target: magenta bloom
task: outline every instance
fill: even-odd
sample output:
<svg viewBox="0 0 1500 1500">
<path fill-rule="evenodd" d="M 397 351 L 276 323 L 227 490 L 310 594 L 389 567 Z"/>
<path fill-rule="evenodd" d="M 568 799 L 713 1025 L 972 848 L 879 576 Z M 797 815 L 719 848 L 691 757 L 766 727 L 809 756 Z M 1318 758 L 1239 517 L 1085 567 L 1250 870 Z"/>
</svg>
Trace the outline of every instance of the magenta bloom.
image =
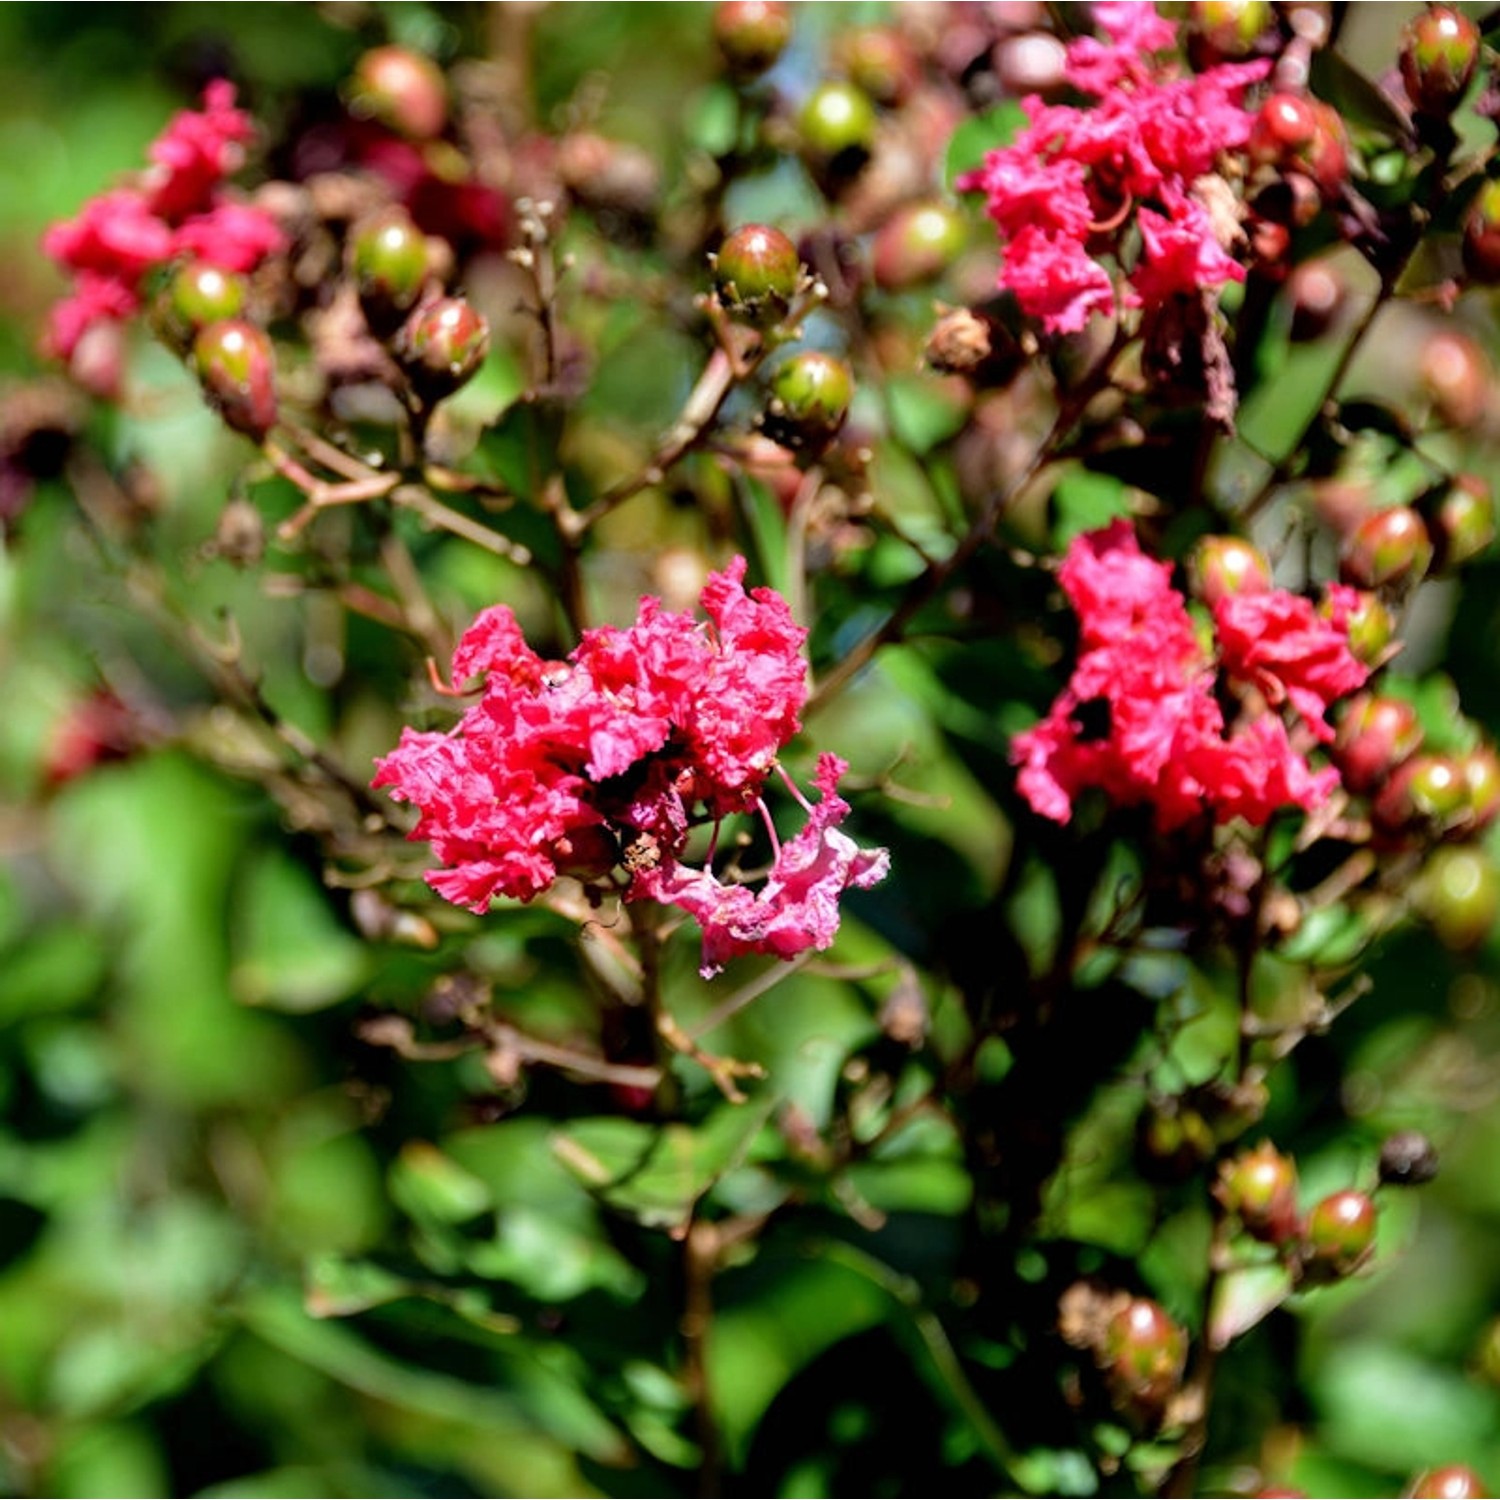
<svg viewBox="0 0 1500 1500">
<path fill-rule="evenodd" d="M 685 862 L 692 829 L 752 810 L 765 814 L 762 790 L 782 748 L 798 731 L 807 689 L 801 651 L 805 636 L 783 599 L 768 589 L 743 590 L 744 559 L 737 558 L 702 590 L 706 624 L 645 597 L 633 627 L 589 630 L 566 662 L 545 662 L 527 645 L 511 611 L 502 605 L 483 611 L 460 641 L 451 663 L 455 687 L 483 676 L 482 695 L 451 733 L 404 730 L 397 750 L 379 762 L 375 782 L 421 811 L 412 838 L 429 840 L 442 865 L 427 880 L 446 899 L 483 913 L 496 895 L 530 901 L 562 874 L 611 883 L 630 901 L 648 899 L 675 905 L 697 918 L 704 931 L 703 970 L 709 975 L 735 954 L 758 952 L 785 956 L 830 945 L 838 927 L 838 896 L 850 886 L 870 886 L 885 874 L 885 852 L 862 850 L 836 827 L 850 811 L 835 789 L 844 762 L 824 755 L 815 782 L 822 796 L 802 831 L 776 849 L 771 873 L 759 891 Z"/>
<path fill-rule="evenodd" d="M 1229 596 L 1215 610 L 1220 660 L 1212 660 L 1200 643 L 1183 598 L 1170 583 L 1170 567 L 1144 555 L 1128 522 L 1116 521 L 1109 528 L 1075 538 L 1058 576 L 1079 619 L 1080 653 L 1070 680 L 1045 719 L 1012 742 L 1018 789 L 1037 814 L 1066 823 L 1080 791 L 1098 788 L 1116 805 L 1150 805 L 1165 832 L 1208 812 L 1219 823 L 1238 818 L 1258 827 L 1282 807 L 1312 809 L 1323 803 L 1339 779 L 1333 768 L 1314 771 L 1292 743 L 1276 707 L 1287 701 L 1319 739 L 1332 737 L 1322 714 L 1335 699 L 1363 685 L 1368 670 L 1351 655 L 1343 625 L 1320 617 L 1308 601 L 1279 589 Z M 1231 679 L 1256 687 L 1269 706 L 1228 730 L 1214 689 L 1221 666 Z"/>
<path fill-rule="evenodd" d="M 1212 290 L 1245 274 L 1220 241 L 1210 216 L 1193 194 L 1196 181 L 1213 172 L 1220 156 L 1246 144 L 1253 116 L 1238 103 L 1244 88 L 1267 72 L 1267 62 L 1219 66 L 1182 78 L 1165 55 L 1175 48 L 1176 28 L 1149 4 L 1104 2 L 1090 8 L 1108 40 L 1080 36 L 1068 44 L 1065 76 L 1074 87 L 1096 97 L 1091 107 L 1049 106 L 1034 96 L 1023 103 L 1030 123 L 1005 148 L 988 153 L 982 166 L 958 179 L 959 190 L 983 192 L 1005 254 L 998 281 L 1048 333 L 1079 332 L 1094 311 L 1113 314 L 1119 304 L 1155 309 L 1172 296 Z"/>
<path fill-rule="evenodd" d="M 72 293 L 52 309 L 45 343 L 48 351 L 66 359 L 93 325 L 123 321 L 140 309 L 146 277 L 177 257 L 189 255 L 227 271 L 246 272 L 285 247 L 285 236 L 268 214 L 228 197 L 223 182 L 239 165 L 255 129 L 249 116 L 234 107 L 234 86 L 223 79 L 208 84 L 201 112 L 181 111 L 148 150 L 152 163 L 131 182 L 88 201 L 74 219 L 53 224 L 43 235 L 42 250 L 76 281 Z"/>
</svg>

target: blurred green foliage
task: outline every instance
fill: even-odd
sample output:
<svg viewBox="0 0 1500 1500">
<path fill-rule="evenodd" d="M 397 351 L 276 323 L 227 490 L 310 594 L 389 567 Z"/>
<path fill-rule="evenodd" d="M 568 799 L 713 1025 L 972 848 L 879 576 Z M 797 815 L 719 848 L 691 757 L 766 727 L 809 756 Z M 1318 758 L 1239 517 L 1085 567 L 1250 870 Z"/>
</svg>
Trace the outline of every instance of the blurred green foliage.
<svg viewBox="0 0 1500 1500">
<path fill-rule="evenodd" d="M 487 1075 L 478 1056 L 413 1064 L 368 1041 L 370 1015 L 413 1006 L 458 960 L 493 983 L 517 1024 L 562 1037 L 591 1001 L 558 918 L 528 909 L 479 922 L 450 912 L 434 952 L 360 940 L 346 891 L 325 889 L 316 842 L 260 791 L 207 767 L 194 742 L 231 761 L 206 683 L 182 665 L 161 622 L 91 578 L 60 482 L 43 487 L 0 568 L 0 1490 L 21 1495 L 681 1494 L 718 1441 L 738 1494 L 928 1494 L 966 1494 L 1083 1492 L 1096 1475 L 1027 1369 L 1047 1318 L 977 1299 L 974 1162 L 947 1121 L 897 1112 L 931 1083 L 931 1059 L 895 1055 L 878 1017 L 904 976 L 875 970 L 883 957 L 986 976 L 1000 1006 L 1020 962 L 993 921 L 1000 908 L 1034 969 L 1046 969 L 1063 906 L 1134 878 L 1117 850 L 1079 893 L 1055 846 L 1019 843 L 1002 800 L 1003 738 L 1048 701 L 1051 661 L 1022 645 L 927 639 L 892 648 L 817 723 L 871 781 L 895 768 L 904 795 L 860 806 L 861 831 L 909 873 L 853 907 L 834 972 L 798 972 L 712 1034 L 715 1048 L 763 1062 L 770 1081 L 734 1106 L 684 1064 L 681 1118 L 664 1127 L 618 1114 L 606 1087 L 543 1074 L 518 1085 Z M 1297 1156 L 1307 1196 L 1368 1177 L 1389 1130 L 1426 1129 L 1445 1158 L 1439 1182 L 1384 1218 L 1377 1271 L 1344 1287 L 1292 1298 L 1273 1276 L 1235 1281 L 1224 1315 L 1249 1329 L 1223 1364 L 1206 1482 L 1221 1493 L 1254 1461 L 1321 1495 L 1390 1491 L 1413 1469 L 1448 1460 L 1500 1477 L 1500 1391 L 1471 1372 L 1500 1300 L 1500 1013 L 1496 940 L 1462 961 L 1408 927 L 1380 943 L 1367 996 L 1275 1074 L 1264 1131 Z M 57 280 L 35 251 L 37 233 L 125 169 L 206 72 L 228 65 L 274 135 L 299 99 L 330 99 L 361 49 L 390 35 L 452 58 L 485 46 L 502 7 L 190 5 L 0 6 L 0 359 L 22 373 Z M 1151 1097 L 1209 1080 L 1234 1044 L 1229 975 L 1197 973 L 1164 946 L 1080 996 L 1078 1031 L 1118 1051 L 1118 1082 L 1057 1108 L 1075 1128 L 1041 1198 L 1043 1234 L 1003 1270 L 1049 1316 L 1072 1277 L 1126 1271 L 1181 1318 L 1197 1316 L 1209 1230 L 1205 1205 L 1146 1184 L 1135 1170 L 1137 1120 Z M 306 670 L 316 608 L 271 600 L 201 552 L 244 459 L 165 360 L 137 410 L 94 419 L 101 452 L 142 457 L 161 483 L 160 551 L 208 631 L 231 609 L 280 713 L 360 767 L 393 742 L 413 662 L 389 660 L 385 637 L 351 629 L 336 683 Z M 539 16 L 534 89 L 544 119 L 603 77 L 602 127 L 661 154 L 669 179 L 688 153 L 681 118 L 710 143 L 734 129 L 706 44 L 707 6 L 568 5 Z M 877 490 L 911 537 L 938 536 L 958 502 L 949 442 L 961 420 L 930 376 L 892 378 L 875 414 Z M 139 660 L 187 737 L 44 794 L 36 767 L 54 725 L 97 676 Z M 624 302 L 588 330 L 602 364 L 586 405 L 601 435 L 666 425 L 695 375 L 696 345 Z M 1425 621 L 1425 667 L 1447 667 L 1471 716 L 1500 732 L 1497 563 L 1485 561 Z M 702 1370 L 683 1369 L 683 1243 L 698 1209 L 751 1214 L 789 1204 L 716 1279 Z M 814 648 L 833 661 L 895 600 L 918 564 L 911 548 L 880 544 L 853 578 L 831 580 Z M 606 616 L 627 617 L 651 551 L 703 531 L 665 500 L 617 527 L 589 579 Z M 546 601 L 506 562 L 433 545 L 422 559 L 455 615 L 506 596 L 531 627 L 550 628 Z M 1274 457 L 1301 427 L 1292 397 L 1317 390 L 1328 353 L 1271 344 L 1265 358 L 1286 361 L 1243 414 L 1246 439 Z M 1044 523 L 1053 547 L 1119 511 L 1121 482 L 1078 469 L 1058 487 Z M 523 497 L 548 414 L 513 405 L 482 455 Z M 836 1120 L 855 1119 L 869 1147 L 831 1181 L 794 1143 Z M 668 954 L 674 1013 L 691 1027 L 719 1004 L 683 944 Z M 746 527 L 762 576 L 779 584 L 780 514 L 759 495 Z M 748 183 L 742 212 L 811 213 L 803 181 Z M 987 584 L 1008 610 L 1043 614 L 1041 585 L 999 559 Z M 925 996 L 938 1043 L 959 1052 L 969 1022 L 938 983 Z M 520 388 L 500 355 L 475 399 L 491 416 Z M 1338 964 L 1348 913 L 1331 913 L 1305 955 Z M 817 37 L 871 7 L 811 7 L 804 72 Z M 1005 1078 L 1010 1055 L 997 1036 L 974 1059 L 981 1078 Z M 695 1430 L 692 1381 L 709 1390 L 717 1434 Z M 1147 1030 L 1141 995 L 1173 997 L 1171 1023 Z M 1066 1059 L 1032 1090 L 1067 1095 Z M 256 493 L 271 513 L 293 502 L 269 483 Z"/>
</svg>

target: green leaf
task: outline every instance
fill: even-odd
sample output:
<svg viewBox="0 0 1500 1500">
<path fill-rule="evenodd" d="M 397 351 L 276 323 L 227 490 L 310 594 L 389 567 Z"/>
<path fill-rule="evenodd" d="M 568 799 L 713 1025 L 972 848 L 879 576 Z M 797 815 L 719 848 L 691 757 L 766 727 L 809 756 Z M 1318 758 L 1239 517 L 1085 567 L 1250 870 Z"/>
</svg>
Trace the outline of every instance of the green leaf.
<svg viewBox="0 0 1500 1500">
<path fill-rule="evenodd" d="M 489 1190 L 482 1180 L 466 1170 L 429 1142 L 413 1141 L 405 1145 L 390 1170 L 388 1181 L 392 1200 L 407 1214 L 417 1221 L 441 1224 L 461 1224 L 478 1216 L 493 1205 Z"/>
<path fill-rule="evenodd" d="M 944 168 L 944 181 L 950 190 L 959 175 L 982 166 L 986 153 L 1008 145 L 1017 132 L 1027 124 L 1027 116 L 1018 101 L 1007 100 L 960 125 L 949 142 Z"/>
<path fill-rule="evenodd" d="M 722 1175 L 739 1164 L 776 1103 L 773 1098 L 753 1105 L 723 1105 L 700 1126 L 665 1125 L 608 1117 L 576 1121 L 552 1137 L 555 1156 L 609 1206 L 652 1226 L 673 1229 L 685 1226 L 696 1203 Z"/>
<path fill-rule="evenodd" d="M 1058 482 L 1052 497 L 1055 514 L 1053 529 L 1053 545 L 1060 552 L 1078 535 L 1106 526 L 1113 520 L 1130 515 L 1127 489 L 1123 482 L 1114 476 L 1094 472 L 1080 467 L 1069 470 Z"/>
<path fill-rule="evenodd" d="M 535 503 L 546 480 L 558 470 L 558 449 L 564 422 L 564 411 L 559 402 L 523 397 L 512 403 L 482 435 L 468 468 L 492 482 L 500 483 L 519 499 Z"/>
<path fill-rule="evenodd" d="M 324 892 L 308 872 L 283 851 L 268 848 L 257 851 L 236 886 L 236 956 L 230 978 L 237 997 L 244 1003 L 300 1014 L 325 1008 L 347 997 L 367 979 L 373 963 L 365 946 L 335 918 Z"/>
<path fill-rule="evenodd" d="M 1254 1326 L 1284 1302 L 1292 1291 L 1291 1277 L 1285 1267 L 1279 1263 L 1237 1267 L 1225 1273 L 1216 1285 L 1209 1324 L 1209 1338 L 1213 1347 L 1221 1349 Z"/>
<path fill-rule="evenodd" d="M 1356 124 L 1388 136 L 1404 137 L 1408 129 L 1408 122 L 1386 93 L 1357 69 L 1337 50 L 1331 47 L 1318 49 L 1313 55 L 1310 76 L 1312 92 L 1335 108 L 1346 123 Z"/>
<path fill-rule="evenodd" d="M 886 386 L 887 408 L 893 433 L 913 453 L 920 456 L 960 431 L 967 418 L 966 402 L 955 397 L 950 389 L 929 374 L 918 372 L 887 377 Z"/>
</svg>

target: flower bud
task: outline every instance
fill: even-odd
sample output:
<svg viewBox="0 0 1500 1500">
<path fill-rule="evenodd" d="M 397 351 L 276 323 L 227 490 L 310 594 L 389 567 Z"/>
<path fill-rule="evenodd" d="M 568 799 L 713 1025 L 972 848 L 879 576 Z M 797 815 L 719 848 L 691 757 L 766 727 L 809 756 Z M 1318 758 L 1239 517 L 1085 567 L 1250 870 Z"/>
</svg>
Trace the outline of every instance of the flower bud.
<svg viewBox="0 0 1500 1500">
<path fill-rule="evenodd" d="M 1473 560 L 1490 546 L 1496 535 L 1495 505 L 1489 483 L 1478 474 L 1465 473 L 1457 475 L 1438 505 L 1435 520 L 1436 559 L 1438 568 L 1457 568 Z"/>
<path fill-rule="evenodd" d="M 1406 506 L 1393 506 L 1370 514 L 1362 520 L 1346 540 L 1341 559 L 1341 572 L 1346 579 L 1359 587 L 1374 588 L 1389 584 L 1416 582 L 1425 576 L 1432 562 L 1433 548 L 1425 523 L 1416 511 Z"/>
<path fill-rule="evenodd" d="M 1287 294 L 1291 307 L 1290 337 L 1295 342 L 1308 342 L 1321 337 L 1333 324 L 1346 301 L 1347 287 L 1344 277 L 1337 268 L 1324 259 L 1313 259 L 1298 265 L 1287 279 Z"/>
<path fill-rule="evenodd" d="M 1444 120 L 1452 113 L 1471 81 L 1480 55 L 1480 35 L 1477 26 L 1465 15 L 1449 5 L 1435 4 L 1408 22 L 1401 33 L 1399 63 L 1401 75 L 1414 110 L 1419 115 Z"/>
<path fill-rule="evenodd" d="M 1279 1153 L 1268 1141 L 1252 1149 L 1243 1151 L 1221 1165 L 1214 1189 L 1215 1195 L 1228 1211 L 1238 1216 L 1247 1233 L 1257 1240 L 1280 1245 L 1297 1233 L 1297 1173 L 1293 1161 Z"/>
<path fill-rule="evenodd" d="M 1253 52 L 1257 43 L 1274 19 L 1268 0 L 1194 0 L 1189 7 L 1188 40 L 1195 67 L 1202 68 L 1228 60 L 1244 59 Z"/>
<path fill-rule="evenodd" d="M 1478 1500 L 1491 1494 L 1476 1471 L 1462 1465 L 1449 1465 L 1424 1471 L 1413 1477 L 1403 1494 L 1411 1500 Z"/>
<path fill-rule="evenodd" d="M 1432 852 L 1412 888 L 1414 908 L 1431 926 L 1444 946 L 1455 952 L 1467 952 L 1479 946 L 1492 931 L 1500 905 L 1500 876 L 1484 850 L 1474 844 L 1445 845 Z"/>
<path fill-rule="evenodd" d="M 429 140 L 440 135 L 446 125 L 448 108 L 446 83 L 439 67 L 429 58 L 400 46 L 384 46 L 365 53 L 359 60 L 347 88 L 349 111 L 359 118 L 373 118 L 412 140 Z"/>
<path fill-rule="evenodd" d="M 394 334 L 420 296 L 428 276 L 428 253 L 426 239 L 403 208 L 391 207 L 355 225 L 348 243 L 348 269 L 371 331 L 383 339 Z"/>
<path fill-rule="evenodd" d="M 1468 335 L 1453 329 L 1441 329 L 1424 340 L 1418 367 L 1418 382 L 1430 399 L 1437 416 L 1450 427 L 1467 428 L 1477 422 L 1484 413 L 1491 377 L 1484 354 L 1477 343 Z"/>
<path fill-rule="evenodd" d="M 1353 595 L 1353 603 L 1326 595 L 1319 606 L 1319 614 L 1333 621 L 1341 616 L 1350 651 L 1361 662 L 1372 667 L 1383 660 L 1394 634 L 1395 625 L 1391 612 L 1375 593 L 1367 591 L 1349 590 Z"/>
<path fill-rule="evenodd" d="M 1283 91 L 1268 96 L 1252 125 L 1248 148 L 1251 160 L 1259 164 L 1307 172 L 1325 199 L 1334 197 L 1344 184 L 1348 166 L 1346 138 L 1342 122 L 1336 111 L 1319 100 Z"/>
<path fill-rule="evenodd" d="M 1224 598 L 1232 595 L 1266 592 L 1271 586 L 1271 566 L 1260 549 L 1242 538 L 1224 535 L 1209 535 L 1198 540 L 1190 559 L 1189 568 L 1194 594 L 1211 608 Z"/>
<path fill-rule="evenodd" d="M 489 328 L 484 318 L 463 298 L 443 297 L 419 307 L 406 324 L 402 337 L 401 360 L 413 389 L 421 399 L 429 404 L 442 400 L 467 382 L 480 369 L 489 347 Z"/>
<path fill-rule="evenodd" d="M 193 344 L 192 361 L 206 398 L 230 427 L 260 442 L 278 418 L 271 341 L 263 330 L 243 320 L 226 320 L 209 325 L 198 332 Z"/>
<path fill-rule="evenodd" d="M 1332 752 L 1346 788 L 1359 796 L 1372 792 L 1419 749 L 1423 733 L 1414 706 L 1405 700 L 1362 693 L 1349 702 L 1341 719 Z"/>
<path fill-rule="evenodd" d="M 1473 199 L 1464 223 L 1462 254 L 1464 266 L 1472 280 L 1486 284 L 1500 283 L 1500 179 L 1490 179 L 1482 185 Z"/>
<path fill-rule="evenodd" d="M 1483 745 L 1459 758 L 1468 800 L 1469 825 L 1473 831 L 1481 831 L 1489 827 L 1500 813 L 1500 759 L 1490 745 Z"/>
<path fill-rule="evenodd" d="M 846 361 L 820 351 L 804 351 L 793 356 L 778 368 L 771 380 L 771 400 L 762 426 L 771 439 L 794 449 L 826 444 L 844 422 L 852 395 L 852 373 Z"/>
<path fill-rule="evenodd" d="M 921 69 L 910 43 L 898 32 L 886 26 L 866 26 L 844 33 L 836 45 L 837 60 L 852 83 L 881 106 L 898 107 L 916 90 L 921 80 Z"/>
<path fill-rule="evenodd" d="M 897 210 L 881 227 L 875 238 L 873 253 L 873 267 L 876 283 L 885 290 L 899 290 L 939 278 L 963 250 L 967 237 L 964 220 L 956 210 L 941 202 L 908 205 Z"/>
<path fill-rule="evenodd" d="M 1305 1274 L 1316 1280 L 1339 1279 L 1352 1273 L 1368 1260 L 1374 1249 L 1377 1217 L 1375 1205 L 1366 1194 L 1351 1188 L 1326 1196 L 1309 1212 L 1304 1226 L 1302 1252 Z"/>
<path fill-rule="evenodd" d="M 753 77 L 767 70 L 778 60 L 790 40 L 792 29 L 791 7 L 782 0 L 722 0 L 714 12 L 713 29 L 715 40 L 730 71 L 741 77 Z"/>
<path fill-rule="evenodd" d="M 1437 1151 L 1430 1139 L 1419 1130 L 1403 1130 L 1390 1135 L 1382 1144 L 1379 1161 L 1380 1182 L 1395 1187 L 1414 1187 L 1430 1182 L 1437 1176 L 1439 1163 Z"/>
<path fill-rule="evenodd" d="M 1186 1362 L 1187 1340 L 1185 1332 L 1156 1302 L 1145 1298 L 1134 1298 L 1114 1315 L 1107 1328 L 1101 1351 L 1106 1377 L 1116 1398 L 1135 1406 L 1150 1410 L 1162 1407 L 1179 1386 Z"/>
<path fill-rule="evenodd" d="M 172 275 L 165 293 L 165 310 L 174 332 L 180 333 L 184 345 L 201 329 L 209 324 L 239 318 L 244 308 L 248 290 L 246 279 L 241 275 L 195 259 L 184 263 Z"/>
<path fill-rule="evenodd" d="M 808 96 L 799 115 L 799 136 L 803 158 L 816 178 L 828 185 L 839 185 L 855 176 L 867 161 L 874 143 L 876 128 L 876 112 L 869 96 L 852 84 L 845 82 L 824 82 Z"/>
<path fill-rule="evenodd" d="M 727 237 L 712 260 L 716 290 L 720 303 L 731 312 L 758 323 L 771 323 L 784 316 L 805 280 L 801 259 L 793 242 L 779 230 L 759 223 L 739 227 Z"/>
</svg>

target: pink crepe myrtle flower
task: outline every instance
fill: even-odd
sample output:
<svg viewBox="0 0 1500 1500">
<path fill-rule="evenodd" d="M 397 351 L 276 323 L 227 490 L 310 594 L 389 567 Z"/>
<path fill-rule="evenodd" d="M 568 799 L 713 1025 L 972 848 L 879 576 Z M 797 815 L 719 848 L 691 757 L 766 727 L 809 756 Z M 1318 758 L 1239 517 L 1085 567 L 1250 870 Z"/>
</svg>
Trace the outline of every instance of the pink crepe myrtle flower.
<svg viewBox="0 0 1500 1500">
<path fill-rule="evenodd" d="M 430 842 L 441 866 L 426 878 L 439 895 L 482 914 L 496 896 L 531 901 L 563 874 L 606 884 L 628 901 L 653 900 L 678 907 L 698 920 L 704 932 L 703 972 L 710 975 L 736 954 L 767 953 L 785 957 L 831 944 L 838 927 L 838 898 L 846 888 L 871 886 L 886 873 L 886 852 L 862 849 L 837 827 L 850 811 L 835 789 L 845 763 L 828 754 L 820 759 L 815 784 L 822 795 L 801 832 L 775 845 L 771 872 L 758 890 L 714 873 L 712 855 L 699 867 L 686 858 L 693 830 L 729 816 L 754 810 L 770 821 L 761 793 L 781 751 L 798 730 L 808 687 L 801 652 L 806 637 L 783 598 L 768 589 L 744 590 L 745 561 L 737 557 L 702 589 L 703 623 L 644 597 L 634 626 L 590 629 L 565 662 L 546 662 L 529 647 L 511 611 L 503 605 L 484 610 L 461 639 L 451 661 L 455 689 L 481 678 L 480 696 L 451 732 L 403 730 L 398 748 L 379 762 L 374 784 L 419 809 L 412 837 Z"/>
<path fill-rule="evenodd" d="M 181 111 L 147 151 L 152 164 L 123 185 L 89 200 L 73 219 L 53 224 L 43 235 L 42 250 L 74 279 L 73 291 L 52 309 L 44 345 L 56 357 L 70 358 L 91 327 L 124 321 L 141 308 L 147 278 L 171 261 L 187 254 L 227 271 L 247 272 L 286 247 L 285 235 L 267 214 L 228 195 L 223 182 L 242 162 L 244 145 L 254 137 L 251 117 L 234 106 L 234 85 L 217 79 L 206 87 L 201 111 Z"/>
<path fill-rule="evenodd" d="M 1214 171 L 1221 156 L 1245 146 L 1254 117 L 1239 102 L 1245 88 L 1266 74 L 1265 61 L 1223 65 L 1181 77 L 1173 60 L 1177 28 L 1148 4 L 1105 2 L 1090 8 L 1106 39 L 1079 36 L 1067 45 L 1066 80 L 1095 100 L 1090 106 L 1048 105 L 1035 96 L 1023 101 L 1029 124 L 1006 146 L 987 154 L 982 166 L 958 178 L 958 189 L 982 193 L 1004 246 L 999 283 L 1049 334 L 1079 332 L 1095 311 L 1113 315 L 1121 304 L 1151 311 L 1173 296 L 1205 292 L 1244 278 L 1244 270 L 1222 244 L 1214 220 L 1194 195 L 1195 184 Z"/>
<path fill-rule="evenodd" d="M 1081 791 L 1097 787 L 1115 806 L 1149 805 L 1166 832 L 1207 813 L 1220 823 L 1238 818 L 1258 827 L 1281 808 L 1316 809 L 1339 782 L 1332 768 L 1313 770 L 1292 742 L 1277 707 L 1288 702 L 1318 739 L 1332 737 L 1323 715 L 1331 702 L 1362 685 L 1369 671 L 1351 655 L 1344 624 L 1322 618 L 1308 601 L 1278 589 L 1228 596 L 1216 606 L 1217 660 L 1204 649 L 1182 596 L 1170 583 L 1171 566 L 1144 555 L 1128 522 L 1076 537 L 1058 575 L 1079 621 L 1080 651 L 1069 682 L 1044 719 L 1012 742 L 1018 790 L 1037 814 L 1065 824 Z M 1258 689 L 1266 706 L 1228 727 L 1215 688 L 1220 669 L 1231 679 Z"/>
</svg>

